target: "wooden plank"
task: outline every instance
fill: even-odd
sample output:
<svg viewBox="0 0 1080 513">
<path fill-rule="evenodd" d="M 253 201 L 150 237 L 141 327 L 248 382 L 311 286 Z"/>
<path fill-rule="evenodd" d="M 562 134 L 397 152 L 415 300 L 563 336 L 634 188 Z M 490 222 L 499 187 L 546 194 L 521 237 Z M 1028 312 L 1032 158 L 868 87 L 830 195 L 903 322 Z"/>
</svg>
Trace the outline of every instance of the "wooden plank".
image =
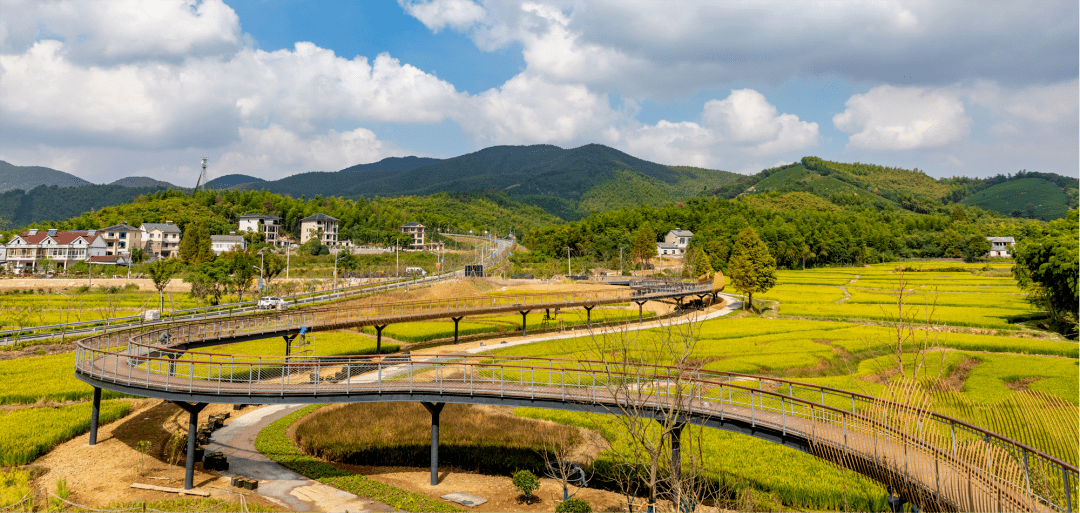
<svg viewBox="0 0 1080 513">
<path fill-rule="evenodd" d="M 198 490 L 187 490 L 180 488 L 174 488 L 138 483 L 133 483 L 129 486 L 133 488 L 164 492 L 177 493 L 183 495 L 192 495 L 204 497 L 209 497 L 211 493 Z"/>
</svg>

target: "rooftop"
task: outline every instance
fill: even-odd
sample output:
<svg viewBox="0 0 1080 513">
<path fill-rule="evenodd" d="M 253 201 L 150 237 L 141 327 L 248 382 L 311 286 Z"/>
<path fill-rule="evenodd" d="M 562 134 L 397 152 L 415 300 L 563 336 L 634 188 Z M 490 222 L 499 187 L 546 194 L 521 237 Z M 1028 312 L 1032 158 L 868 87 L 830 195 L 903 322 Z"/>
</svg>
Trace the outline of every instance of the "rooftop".
<svg viewBox="0 0 1080 513">
<path fill-rule="evenodd" d="M 300 220 L 300 222 L 313 221 L 336 221 L 334 222 L 340 221 L 337 219 L 322 213 L 316 213 L 316 214 L 306 217 Z"/>
</svg>

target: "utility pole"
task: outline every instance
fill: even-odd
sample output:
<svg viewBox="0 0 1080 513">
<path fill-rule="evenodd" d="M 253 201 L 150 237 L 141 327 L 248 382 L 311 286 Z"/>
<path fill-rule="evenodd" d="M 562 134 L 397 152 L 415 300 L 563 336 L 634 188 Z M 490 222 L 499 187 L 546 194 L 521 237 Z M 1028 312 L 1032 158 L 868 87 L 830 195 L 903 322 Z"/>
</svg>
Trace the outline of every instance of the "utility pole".
<svg viewBox="0 0 1080 513">
<path fill-rule="evenodd" d="M 287 266 L 286 269 L 286 280 L 290 279 L 289 278 L 289 264 L 290 256 L 291 242 L 287 242 L 286 245 Z"/>
<path fill-rule="evenodd" d="M 337 286 L 337 279 L 338 275 L 337 268 L 338 260 L 341 255 L 340 249 L 335 256 L 334 265 L 333 288 L 336 292 Z"/>
<path fill-rule="evenodd" d="M 619 247 L 620 253 L 620 258 L 619 256 L 620 262 L 620 268 L 619 275 L 622 276 L 623 274 L 623 247 Z"/>
<path fill-rule="evenodd" d="M 400 273 L 399 250 L 399 245 L 395 243 L 395 262 L 396 260 L 395 269 L 395 277 L 400 277 Z"/>
<path fill-rule="evenodd" d="M 570 252 L 570 247 L 567 247 L 568 269 L 568 277 L 572 275 L 571 267 Z"/>
</svg>

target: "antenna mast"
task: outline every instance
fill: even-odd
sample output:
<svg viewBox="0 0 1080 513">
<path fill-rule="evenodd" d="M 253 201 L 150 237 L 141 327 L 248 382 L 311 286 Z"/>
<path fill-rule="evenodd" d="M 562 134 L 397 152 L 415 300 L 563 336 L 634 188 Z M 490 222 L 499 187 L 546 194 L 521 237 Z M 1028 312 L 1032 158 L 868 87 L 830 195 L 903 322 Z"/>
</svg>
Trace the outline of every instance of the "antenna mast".
<svg viewBox="0 0 1080 513">
<path fill-rule="evenodd" d="M 198 179 L 195 187 L 192 192 L 193 196 L 200 184 L 205 184 L 207 171 L 207 164 L 208 160 L 204 155 L 201 162 L 202 169 Z"/>
</svg>

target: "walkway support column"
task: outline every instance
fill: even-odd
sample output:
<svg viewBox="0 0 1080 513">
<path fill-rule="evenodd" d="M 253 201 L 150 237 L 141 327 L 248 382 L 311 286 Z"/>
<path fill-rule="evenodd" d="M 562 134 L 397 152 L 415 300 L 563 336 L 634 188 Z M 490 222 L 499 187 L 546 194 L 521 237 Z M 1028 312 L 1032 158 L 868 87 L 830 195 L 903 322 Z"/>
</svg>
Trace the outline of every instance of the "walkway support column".
<svg viewBox="0 0 1080 513">
<path fill-rule="evenodd" d="M 185 489 L 189 490 L 194 487 L 193 480 L 194 474 L 195 454 L 198 429 L 198 415 L 207 405 L 207 403 L 189 403 L 176 401 L 176 404 L 189 413 L 188 430 L 188 441 L 185 476 Z"/>
<path fill-rule="evenodd" d="M 585 309 L 587 313 L 587 327 L 591 329 L 591 310 L 596 307 L 594 306 L 596 305 L 592 306 L 584 306 Z"/>
<path fill-rule="evenodd" d="M 639 324 L 643 323 L 643 305 L 648 302 L 646 301 L 635 301 L 635 302 L 639 307 Z"/>
<path fill-rule="evenodd" d="M 438 461 L 439 439 L 439 432 L 440 414 L 446 403 L 434 403 L 422 402 L 421 404 L 431 413 L 431 451 L 430 455 L 431 469 L 431 477 L 430 481 L 432 486 L 438 486 Z"/>
<path fill-rule="evenodd" d="M 526 336 L 527 332 L 527 314 L 532 310 L 526 310 L 518 312 L 522 315 L 522 336 Z"/>
<path fill-rule="evenodd" d="M 454 331 L 454 344 L 459 344 L 459 321 L 464 317 L 450 317 L 454 322 L 455 326 Z"/>
<path fill-rule="evenodd" d="M 681 433 L 685 425 L 686 424 L 680 423 L 674 425 L 669 433 L 671 449 L 671 462 L 674 476 L 677 481 L 681 479 Z"/>
<path fill-rule="evenodd" d="M 89 440 L 89 445 L 96 445 L 100 410 L 101 392 L 102 394 L 101 388 L 97 387 L 94 387 L 94 391 L 92 409 L 90 429 Z"/>
<path fill-rule="evenodd" d="M 381 354 L 381 340 L 382 332 L 386 325 L 374 325 L 377 332 L 377 336 L 376 355 Z"/>
</svg>

